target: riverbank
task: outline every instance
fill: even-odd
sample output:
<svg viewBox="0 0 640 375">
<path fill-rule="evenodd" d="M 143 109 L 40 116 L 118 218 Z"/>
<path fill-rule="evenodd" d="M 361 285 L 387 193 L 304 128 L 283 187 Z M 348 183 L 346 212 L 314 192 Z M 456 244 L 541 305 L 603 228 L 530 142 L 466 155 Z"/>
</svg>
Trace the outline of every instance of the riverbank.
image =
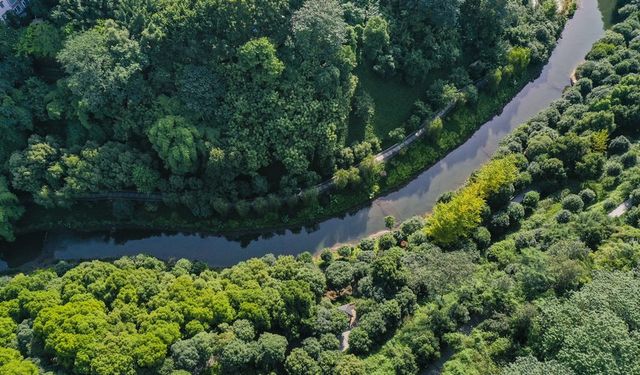
<svg viewBox="0 0 640 375">
<path fill-rule="evenodd" d="M 510 81 L 503 81 L 496 91 L 489 92 L 484 90 L 479 93 L 476 105 L 465 105 L 454 108 L 444 119 L 443 135 L 437 143 L 432 143 L 423 138 L 413 143 L 386 164 L 387 177 L 380 182 L 378 193 L 372 196 L 362 189 L 339 191 L 334 191 L 328 195 L 319 197 L 318 203 L 286 214 L 271 212 L 259 218 L 199 219 L 192 216 L 189 210 L 183 207 L 167 207 L 162 205 L 155 211 L 146 211 L 139 204 L 131 219 L 114 219 L 112 203 L 108 201 L 91 203 L 80 202 L 69 209 L 60 208 L 48 209 L 34 205 L 28 208 L 23 218 L 16 224 L 15 233 L 19 235 L 42 231 L 67 230 L 86 232 L 104 230 L 121 230 L 125 229 L 175 231 L 195 231 L 212 234 L 223 234 L 232 236 L 257 234 L 289 228 L 311 226 L 326 219 L 351 213 L 370 204 L 373 199 L 388 194 L 401 188 L 422 172 L 432 166 L 454 149 L 469 139 L 480 126 L 502 111 L 503 107 L 525 86 L 539 75 L 543 66 L 531 66 L 521 75 Z"/>
<path fill-rule="evenodd" d="M 326 219 L 351 213 L 369 204 L 373 199 L 396 191 L 407 184 L 415 177 L 436 163 L 471 137 L 480 126 L 500 112 L 507 103 L 528 83 L 541 73 L 543 65 L 532 66 L 514 77 L 507 73 L 496 89 L 480 90 L 476 102 L 474 94 L 470 104 L 461 104 L 445 117 L 443 130 L 437 140 L 420 139 L 402 150 L 402 154 L 385 163 L 386 170 L 385 177 L 376 185 L 340 191 L 331 188 L 331 180 L 294 196 L 282 199 L 276 205 L 273 198 L 239 202 L 236 208 L 234 204 L 213 205 L 218 214 L 207 211 L 212 207 L 201 210 L 196 208 L 157 202 L 164 198 L 171 202 L 176 201 L 175 197 L 157 196 L 154 200 L 121 198 L 79 201 L 70 209 L 57 208 L 49 209 L 34 205 L 29 206 L 25 215 L 16 225 L 15 232 L 19 235 L 41 231 L 64 230 L 87 231 L 133 229 L 187 231 L 196 231 L 213 234 L 227 234 L 232 236 L 263 233 L 293 227 L 312 226 Z M 565 16 L 554 20 L 558 26 L 562 25 Z M 195 217 L 193 212 L 201 212 L 205 217 Z M 427 126 L 431 119 L 427 119 L 422 126 Z M 331 194 L 322 194 L 329 189 Z M 204 207 L 209 205 L 205 198 Z M 566 11 L 572 16 L 573 11 Z"/>
</svg>

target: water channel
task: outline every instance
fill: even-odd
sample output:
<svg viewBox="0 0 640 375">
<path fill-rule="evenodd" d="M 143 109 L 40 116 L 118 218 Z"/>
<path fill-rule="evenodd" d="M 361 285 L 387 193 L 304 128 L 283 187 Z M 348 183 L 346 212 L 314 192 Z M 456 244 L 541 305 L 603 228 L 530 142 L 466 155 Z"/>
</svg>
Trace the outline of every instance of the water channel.
<svg viewBox="0 0 640 375">
<path fill-rule="evenodd" d="M 457 189 L 472 172 L 488 160 L 502 138 L 517 126 L 530 118 L 560 96 L 564 88 L 570 83 L 569 78 L 572 72 L 582 61 L 594 42 L 602 36 L 604 31 L 604 21 L 598 6 L 598 0 L 580 0 L 580 5 L 573 18 L 568 22 L 555 50 L 538 78 L 529 84 L 506 106 L 501 113 L 485 124 L 467 141 L 399 190 L 374 200 L 370 205 L 344 217 L 329 219 L 311 228 L 304 228 L 296 231 L 284 230 L 278 233 L 270 233 L 249 239 L 229 238 L 220 235 L 134 231 L 83 233 L 65 231 L 30 234 L 19 237 L 15 242 L 0 249 L 0 271 L 30 264 L 41 264 L 56 260 L 113 258 L 141 253 L 145 253 L 162 259 L 183 258 L 203 261 L 213 266 L 228 266 L 252 257 L 258 257 L 268 253 L 279 254 L 295 254 L 305 251 L 315 251 L 338 244 L 353 242 L 384 229 L 384 216 L 393 215 L 400 221 L 429 212 L 442 193 Z M 600 4 L 609 5 L 613 0 L 600 0 Z"/>
</svg>

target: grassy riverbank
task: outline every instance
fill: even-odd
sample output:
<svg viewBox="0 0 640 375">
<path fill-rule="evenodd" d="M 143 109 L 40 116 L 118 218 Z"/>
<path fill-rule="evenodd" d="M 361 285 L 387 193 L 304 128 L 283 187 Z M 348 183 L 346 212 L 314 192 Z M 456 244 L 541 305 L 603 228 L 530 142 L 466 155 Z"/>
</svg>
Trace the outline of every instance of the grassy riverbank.
<svg viewBox="0 0 640 375">
<path fill-rule="evenodd" d="M 327 196 L 321 197 L 317 204 L 286 213 L 278 212 L 270 212 L 259 218 L 254 217 L 222 219 L 218 218 L 204 219 L 194 218 L 186 208 L 180 207 L 172 208 L 161 206 L 154 211 L 145 210 L 142 205 L 136 205 L 133 211 L 120 212 L 121 219 L 114 218 L 112 204 L 108 202 L 90 203 L 80 203 L 69 209 L 46 209 L 35 205 L 28 208 L 24 216 L 16 226 L 16 234 L 46 230 L 67 229 L 87 231 L 133 228 L 162 230 L 195 231 L 218 233 L 234 233 L 263 232 L 282 228 L 311 225 L 325 219 L 348 213 L 370 203 L 370 197 L 366 191 L 361 189 L 334 192 Z M 542 66 L 534 66 L 512 81 L 504 81 L 495 92 L 481 91 L 476 104 L 456 107 L 444 120 L 444 129 L 438 143 L 430 143 L 425 138 L 413 144 L 402 154 L 391 160 L 386 167 L 387 177 L 381 181 L 377 197 L 397 189 L 410 181 L 418 174 L 431 166 L 465 141 L 483 124 L 501 111 L 506 104 L 528 83 L 539 75 Z"/>
<path fill-rule="evenodd" d="M 444 74 L 432 72 L 427 79 L 414 85 L 408 85 L 401 76 L 397 76 L 389 78 L 382 78 L 366 66 L 359 66 L 355 71 L 359 84 L 366 93 L 370 95 L 375 105 L 375 112 L 372 119 L 370 129 L 360 129 L 351 124 L 349 131 L 349 143 L 364 140 L 368 137 L 376 137 L 384 143 L 388 142 L 387 138 L 390 131 L 398 127 L 411 116 L 415 102 L 423 97 L 429 86 L 435 79 L 447 79 Z M 367 131 L 374 133 L 368 135 Z"/>
</svg>

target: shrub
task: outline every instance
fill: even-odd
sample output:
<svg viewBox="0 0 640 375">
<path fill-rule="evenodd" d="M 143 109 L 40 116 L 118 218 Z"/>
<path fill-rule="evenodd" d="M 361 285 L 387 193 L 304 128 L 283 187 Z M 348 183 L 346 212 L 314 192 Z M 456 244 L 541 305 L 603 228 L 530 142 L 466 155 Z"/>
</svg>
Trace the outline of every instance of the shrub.
<svg viewBox="0 0 640 375">
<path fill-rule="evenodd" d="M 616 186 L 618 183 L 618 177 L 607 176 L 603 176 L 600 180 L 600 182 L 602 186 L 605 190 L 613 190 Z"/>
<path fill-rule="evenodd" d="M 394 230 L 390 233 L 392 233 L 396 243 L 401 243 L 403 240 L 404 242 L 405 237 L 402 232 L 401 230 Z"/>
<path fill-rule="evenodd" d="M 405 129 L 401 127 L 399 127 L 392 130 L 388 133 L 388 138 L 395 143 L 397 143 L 402 142 L 405 137 Z"/>
<path fill-rule="evenodd" d="M 325 350 L 338 350 L 340 347 L 340 342 L 337 337 L 333 334 L 329 333 L 324 333 L 326 334 L 321 335 L 319 339 L 319 343 L 321 347 Z"/>
<path fill-rule="evenodd" d="M 421 231 L 417 231 L 409 236 L 408 238 L 408 242 L 413 245 L 420 245 L 428 242 L 429 239 L 427 234 L 425 232 Z"/>
<path fill-rule="evenodd" d="M 242 218 L 246 217 L 248 215 L 251 208 L 251 204 L 247 201 L 245 200 L 241 200 L 235 203 L 235 210 L 238 216 Z"/>
<path fill-rule="evenodd" d="M 439 196 L 437 200 L 437 203 L 446 203 L 450 202 L 454 195 L 455 194 L 451 191 L 447 191 Z"/>
<path fill-rule="evenodd" d="M 581 78 L 576 82 L 575 86 L 578 87 L 582 95 L 586 95 L 591 92 L 592 88 L 593 88 L 593 84 L 591 80 L 587 78 Z"/>
<path fill-rule="evenodd" d="M 515 191 L 515 188 L 513 184 L 506 185 L 500 186 L 498 190 L 491 194 L 487 198 L 487 202 L 492 208 L 502 207 L 509 203 Z"/>
<path fill-rule="evenodd" d="M 616 208 L 618 204 L 614 201 L 612 199 L 608 199 L 603 202 L 603 207 L 606 212 L 610 211 Z"/>
<path fill-rule="evenodd" d="M 516 141 L 512 141 L 507 144 L 507 148 L 510 149 L 508 150 L 514 153 L 521 153 L 523 150 L 522 145 L 520 142 Z"/>
<path fill-rule="evenodd" d="M 506 240 L 494 243 L 487 251 L 487 257 L 493 261 L 497 261 L 500 265 L 504 266 L 512 262 L 516 257 L 516 248 L 513 240 Z"/>
<path fill-rule="evenodd" d="M 440 344 L 438 339 L 433 332 L 433 331 L 425 327 L 419 331 L 409 336 L 409 344 L 419 363 L 424 364 L 436 359 L 440 356 Z"/>
<path fill-rule="evenodd" d="M 362 354 L 366 354 L 370 349 L 372 342 L 367 332 L 361 327 L 355 327 L 351 332 L 349 338 L 349 348 L 353 353 Z"/>
<path fill-rule="evenodd" d="M 387 250 L 396 245 L 396 240 L 392 233 L 386 233 L 381 236 L 380 236 L 378 240 L 378 244 L 379 248 L 383 250 Z"/>
<path fill-rule="evenodd" d="M 515 243 L 517 249 L 522 249 L 533 246 L 537 244 L 536 233 L 535 231 L 526 231 L 524 232 L 520 232 L 516 234 L 514 239 Z"/>
<path fill-rule="evenodd" d="M 352 167 L 348 169 L 341 169 L 337 170 L 334 174 L 333 179 L 335 186 L 339 189 L 344 189 L 349 186 L 357 186 L 361 181 L 359 171 L 356 167 Z"/>
<path fill-rule="evenodd" d="M 371 263 L 375 257 L 375 254 L 373 250 L 363 250 L 358 253 L 356 257 L 358 261 L 366 263 Z"/>
<path fill-rule="evenodd" d="M 615 138 L 610 142 L 609 147 L 609 152 L 613 154 L 622 154 L 628 151 L 630 147 L 630 143 L 628 139 L 624 136 L 623 137 L 622 135 Z"/>
<path fill-rule="evenodd" d="M 330 263 L 332 261 L 334 256 L 332 251 L 330 250 L 332 249 L 325 249 L 321 252 L 320 256 L 321 260 L 326 263 Z"/>
<path fill-rule="evenodd" d="M 514 184 L 514 187 L 519 190 L 524 188 L 532 184 L 533 179 L 531 175 L 528 171 L 520 172 Z"/>
<path fill-rule="evenodd" d="M 481 218 L 482 222 L 486 222 L 490 221 L 491 218 L 493 213 L 491 209 L 488 204 L 486 204 L 482 207 L 481 214 Z"/>
<path fill-rule="evenodd" d="M 556 216 L 556 221 L 559 223 L 566 223 L 570 221 L 572 215 L 571 212 L 565 209 L 562 209 Z"/>
<path fill-rule="evenodd" d="M 438 117 L 427 125 L 427 133 L 428 139 L 435 142 L 439 137 L 442 132 L 443 127 L 443 123 L 441 118 Z"/>
<path fill-rule="evenodd" d="M 423 228 L 425 224 L 423 217 L 416 216 L 404 222 L 400 225 L 400 229 L 403 235 L 407 237 Z"/>
<path fill-rule="evenodd" d="M 361 240 L 358 246 L 361 250 L 366 251 L 373 251 L 375 248 L 375 241 L 371 238 L 365 238 Z"/>
<path fill-rule="evenodd" d="M 562 201 L 562 207 L 565 209 L 574 213 L 582 210 L 584 206 L 584 203 L 582 199 L 577 195 L 573 194 L 568 194 Z"/>
<path fill-rule="evenodd" d="M 596 249 L 598 245 L 609 237 L 613 231 L 613 228 L 611 224 L 611 219 L 606 214 L 593 211 L 589 211 L 578 214 L 574 222 L 574 228 L 583 242 L 592 249 Z"/>
<path fill-rule="evenodd" d="M 530 213 L 537 207 L 540 199 L 540 194 L 536 191 L 528 191 L 524 196 L 522 202 L 522 204 L 527 212 Z"/>
<path fill-rule="evenodd" d="M 385 227 L 389 229 L 395 227 L 396 221 L 395 217 L 393 216 L 386 216 L 384 219 L 385 223 Z"/>
<path fill-rule="evenodd" d="M 575 89 L 569 89 L 565 92 L 564 97 L 564 99 L 568 100 L 569 102 L 573 104 L 577 104 L 582 102 L 583 98 L 579 90 L 577 88 Z"/>
<path fill-rule="evenodd" d="M 631 200 L 631 204 L 634 206 L 636 206 L 640 204 L 640 187 L 639 189 L 635 189 L 630 193 L 629 198 Z"/>
<path fill-rule="evenodd" d="M 469 238 L 470 239 L 461 239 L 459 243 L 457 244 L 460 251 L 467 253 L 473 253 L 477 252 L 478 248 L 476 244 L 473 240 Z"/>
<path fill-rule="evenodd" d="M 631 152 L 627 152 L 621 156 L 620 160 L 625 168 L 629 168 L 635 166 L 637 163 L 637 156 L 633 153 Z"/>
<path fill-rule="evenodd" d="M 491 225 L 494 230 L 499 233 L 507 229 L 510 225 L 510 220 L 509 216 L 506 211 L 501 211 L 494 215 L 491 220 Z"/>
<path fill-rule="evenodd" d="M 588 189 L 584 189 L 578 194 L 580 198 L 581 198 L 585 205 L 588 205 L 596 201 L 596 194 L 593 190 L 586 188 Z"/>
<path fill-rule="evenodd" d="M 638 207 L 633 207 L 626 213 L 625 217 L 625 221 L 630 225 L 637 227 L 639 223 L 640 217 L 640 208 Z"/>
<path fill-rule="evenodd" d="M 585 155 L 581 160 L 576 163 L 576 172 L 580 178 L 585 179 L 592 179 L 596 178 L 600 176 L 603 170 L 604 162 L 604 156 L 598 153 L 593 152 Z"/>
<path fill-rule="evenodd" d="M 605 165 L 605 172 L 607 176 L 616 177 L 620 175 L 622 173 L 623 167 L 622 163 L 618 162 L 620 161 L 610 160 Z"/>
<path fill-rule="evenodd" d="M 507 208 L 507 213 L 509 217 L 511 224 L 515 224 L 518 223 L 524 218 L 525 214 L 525 210 L 522 204 L 514 202 L 511 202 Z"/>
<path fill-rule="evenodd" d="M 475 231 L 473 235 L 473 238 L 478 246 L 478 247 L 483 249 L 488 247 L 491 243 L 491 235 L 489 231 L 486 227 L 478 227 Z"/>
<path fill-rule="evenodd" d="M 342 257 L 350 257 L 352 253 L 352 248 L 349 246 L 343 246 L 339 248 L 337 252 Z"/>
<path fill-rule="evenodd" d="M 341 261 L 337 261 L 332 263 L 326 268 L 325 273 L 328 285 L 333 288 L 337 290 L 342 289 L 350 285 L 353 280 L 354 275 L 354 271 L 353 267 L 349 262 Z"/>
</svg>

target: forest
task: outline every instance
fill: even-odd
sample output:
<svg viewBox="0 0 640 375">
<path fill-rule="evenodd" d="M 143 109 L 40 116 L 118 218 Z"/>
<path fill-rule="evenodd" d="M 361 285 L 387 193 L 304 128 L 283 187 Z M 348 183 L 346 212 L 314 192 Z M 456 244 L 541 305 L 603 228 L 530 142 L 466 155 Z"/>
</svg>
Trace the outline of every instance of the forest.
<svg viewBox="0 0 640 375">
<path fill-rule="evenodd" d="M 123 192 L 154 198 L 147 202 L 116 201 L 107 209 L 115 219 L 180 210 L 187 212 L 191 220 L 213 217 L 236 220 L 282 210 L 283 216 L 295 209 L 318 201 L 316 185 L 333 178 L 339 190 L 376 194 L 384 169 L 371 156 L 417 129 L 450 102 L 473 106 L 478 96 L 477 82 L 488 79 L 492 87 L 546 61 L 571 10 L 558 10 L 555 0 L 544 0 L 536 8 L 521 0 L 440 0 L 400 2 L 381 0 L 245 0 L 237 1 L 215 0 L 32 0 L 25 17 L 11 16 L 0 27 L 0 71 L 1 109 L 0 170 L 7 214 L 2 216 L 4 239 L 12 240 L 11 227 L 26 210 L 36 212 L 30 221 L 47 211 L 70 217 L 76 211 L 105 212 L 90 200 L 94 196 Z M 385 93 L 394 84 L 410 112 L 397 114 L 385 106 Z M 438 142 L 443 125 L 437 121 L 430 125 L 426 142 Z"/>
<path fill-rule="evenodd" d="M 263 256 L 221 270 L 184 259 L 165 262 L 143 255 L 109 261 L 63 262 L 41 269 L 0 278 L 0 373 L 15 374 L 286 374 L 291 375 L 324 374 L 417 374 L 441 359 L 443 375 L 509 375 L 554 374 L 567 375 L 640 374 L 640 144 L 636 127 L 640 120 L 640 0 L 624 0 L 619 3 L 618 21 L 593 48 L 577 71 L 575 84 L 566 89 L 562 97 L 504 139 L 491 161 L 475 172 L 462 188 L 442 196 L 432 213 L 397 224 L 388 216 L 388 231 L 379 236 L 362 239 L 358 244 L 293 256 Z"/>
</svg>

